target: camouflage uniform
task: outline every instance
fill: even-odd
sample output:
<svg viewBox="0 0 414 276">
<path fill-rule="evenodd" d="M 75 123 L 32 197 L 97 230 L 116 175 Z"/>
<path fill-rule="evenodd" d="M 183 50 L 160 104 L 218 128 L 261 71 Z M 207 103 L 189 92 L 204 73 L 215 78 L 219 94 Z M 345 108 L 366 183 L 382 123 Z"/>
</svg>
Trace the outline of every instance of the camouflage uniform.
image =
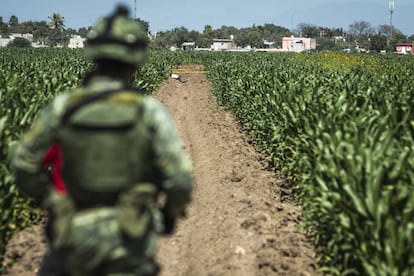
<svg viewBox="0 0 414 276">
<path fill-rule="evenodd" d="M 170 115 L 159 102 L 132 89 L 122 81 L 96 74 L 87 80 L 87 84 L 74 91 L 57 96 L 42 113 L 31 129 L 23 137 L 14 155 L 14 164 L 17 184 L 21 190 L 40 203 L 49 211 L 50 221 L 48 227 L 51 248 L 45 257 L 41 275 L 156 275 L 158 267 L 154 259 L 157 237 L 162 233 L 171 233 L 176 219 L 183 215 L 191 196 L 193 176 L 191 163 L 185 152 Z M 61 174 L 65 183 L 66 193 L 60 193 L 53 187 L 47 167 L 43 165 L 45 154 L 55 143 L 60 147 L 63 164 Z M 119 60 L 126 56 L 113 56 L 113 50 L 99 49 L 94 54 Z M 126 25 L 116 23 L 119 17 L 128 20 L 122 16 L 113 16 L 114 28 Z M 141 63 L 142 57 L 140 52 L 132 63 Z M 101 23 L 106 33 L 110 28 Z"/>
</svg>

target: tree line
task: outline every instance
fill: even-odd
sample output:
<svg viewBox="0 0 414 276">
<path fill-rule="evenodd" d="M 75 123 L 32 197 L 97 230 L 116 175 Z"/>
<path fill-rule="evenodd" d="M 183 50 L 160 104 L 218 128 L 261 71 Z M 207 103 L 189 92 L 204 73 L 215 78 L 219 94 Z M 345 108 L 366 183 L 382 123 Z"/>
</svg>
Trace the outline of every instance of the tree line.
<svg viewBox="0 0 414 276">
<path fill-rule="evenodd" d="M 0 16 L 0 34 L 3 38 L 7 38 L 14 33 L 22 34 L 29 33 L 33 35 L 33 40 L 35 42 L 49 46 L 64 45 L 68 43 L 69 39 L 72 35 L 80 35 L 84 37 L 89 29 L 87 27 L 76 30 L 71 28 L 66 28 L 64 22 L 64 17 L 58 13 L 54 13 L 48 17 L 48 21 L 45 20 L 41 21 L 28 21 L 20 23 L 17 16 L 13 15 L 9 18 L 8 22 L 4 22 L 3 17 Z M 20 38 L 20 42 L 23 46 L 25 42 Z"/>
<path fill-rule="evenodd" d="M 375 27 L 365 21 L 357 21 L 349 25 L 348 29 L 322 27 L 306 23 L 301 23 L 293 30 L 272 24 L 256 25 L 244 28 L 237 28 L 233 26 L 225 26 L 215 29 L 210 25 L 205 25 L 203 32 L 189 30 L 185 27 L 179 27 L 166 31 L 151 33 L 149 29 L 150 23 L 138 18 L 137 21 L 141 22 L 151 38 L 151 47 L 161 49 L 175 47 L 179 49 L 184 42 L 194 42 L 197 48 L 210 48 L 213 39 L 233 37 L 235 44 L 239 47 L 261 48 L 265 47 L 265 42 L 273 42 L 274 47 L 281 47 L 283 37 L 292 36 L 315 38 L 319 50 L 341 50 L 346 48 L 353 49 L 357 48 L 377 52 L 382 50 L 393 51 L 395 43 L 414 43 L 414 35 L 407 36 L 393 26 L 387 25 L 382 25 Z M 7 37 L 13 33 L 32 33 L 34 42 L 53 47 L 57 45 L 67 46 L 71 35 L 79 35 L 84 38 L 91 26 L 77 29 L 66 28 L 63 15 L 54 12 L 46 21 L 28 21 L 20 23 L 16 15 L 12 15 L 6 23 L 0 15 L 0 36 Z M 21 45 L 28 45 L 23 43 L 20 38 Z"/>
</svg>

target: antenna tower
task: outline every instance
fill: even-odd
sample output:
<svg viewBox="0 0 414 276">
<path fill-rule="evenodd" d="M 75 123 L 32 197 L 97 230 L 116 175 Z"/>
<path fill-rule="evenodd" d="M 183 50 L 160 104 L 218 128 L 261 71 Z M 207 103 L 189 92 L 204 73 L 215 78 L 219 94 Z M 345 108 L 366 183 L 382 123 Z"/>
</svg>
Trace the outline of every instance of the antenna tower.
<svg viewBox="0 0 414 276">
<path fill-rule="evenodd" d="M 136 0 L 134 0 L 134 19 L 136 19 L 136 11 L 137 5 L 136 4 Z"/>
<path fill-rule="evenodd" d="M 393 33 L 393 29 L 392 18 L 394 10 L 394 0 L 389 0 L 389 4 L 390 20 L 390 40 L 392 37 Z"/>
</svg>

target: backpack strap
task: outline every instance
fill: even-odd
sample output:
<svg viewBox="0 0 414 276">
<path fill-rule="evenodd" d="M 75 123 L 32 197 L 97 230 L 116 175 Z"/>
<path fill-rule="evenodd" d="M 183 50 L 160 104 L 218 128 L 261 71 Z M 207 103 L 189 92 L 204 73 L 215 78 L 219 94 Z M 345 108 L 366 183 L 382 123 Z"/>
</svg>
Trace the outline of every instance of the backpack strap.
<svg viewBox="0 0 414 276">
<path fill-rule="evenodd" d="M 100 93 L 94 94 L 90 96 L 89 96 L 75 104 L 69 107 L 63 114 L 61 118 L 61 122 L 62 124 L 66 124 L 70 118 L 76 111 L 85 106 L 92 103 L 105 98 L 109 97 L 109 96 L 119 92 L 128 93 L 142 93 L 142 91 L 134 89 L 129 88 L 124 90 L 125 89 L 121 89 L 117 88 L 119 89 L 109 89 Z"/>
</svg>

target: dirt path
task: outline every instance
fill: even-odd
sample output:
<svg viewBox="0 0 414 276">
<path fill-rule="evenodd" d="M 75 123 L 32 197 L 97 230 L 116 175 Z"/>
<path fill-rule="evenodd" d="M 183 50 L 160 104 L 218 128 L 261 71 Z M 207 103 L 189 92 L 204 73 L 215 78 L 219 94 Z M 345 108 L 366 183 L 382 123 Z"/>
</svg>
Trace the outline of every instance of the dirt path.
<svg viewBox="0 0 414 276">
<path fill-rule="evenodd" d="M 214 276 L 224 275 L 228 276 L 279 275 L 316 275 L 314 268 L 314 251 L 308 240 L 298 229 L 298 223 L 300 219 L 300 208 L 290 200 L 283 180 L 274 172 L 268 169 L 268 163 L 265 157 L 256 152 L 247 135 L 241 131 L 233 117 L 216 106 L 215 97 L 210 93 L 211 85 L 198 66 L 180 68 L 177 72 L 187 81 L 183 82 L 169 78 L 154 95 L 169 107 L 184 141 L 186 149 L 192 158 L 195 171 L 195 189 L 187 218 L 180 221 L 175 236 L 161 239 L 158 258 L 163 268 L 161 276 Z M 7 257 L 16 259 L 17 263 L 8 275 L 34 275 L 44 249 L 38 226 L 33 229 L 17 235 L 9 244 Z"/>
</svg>

